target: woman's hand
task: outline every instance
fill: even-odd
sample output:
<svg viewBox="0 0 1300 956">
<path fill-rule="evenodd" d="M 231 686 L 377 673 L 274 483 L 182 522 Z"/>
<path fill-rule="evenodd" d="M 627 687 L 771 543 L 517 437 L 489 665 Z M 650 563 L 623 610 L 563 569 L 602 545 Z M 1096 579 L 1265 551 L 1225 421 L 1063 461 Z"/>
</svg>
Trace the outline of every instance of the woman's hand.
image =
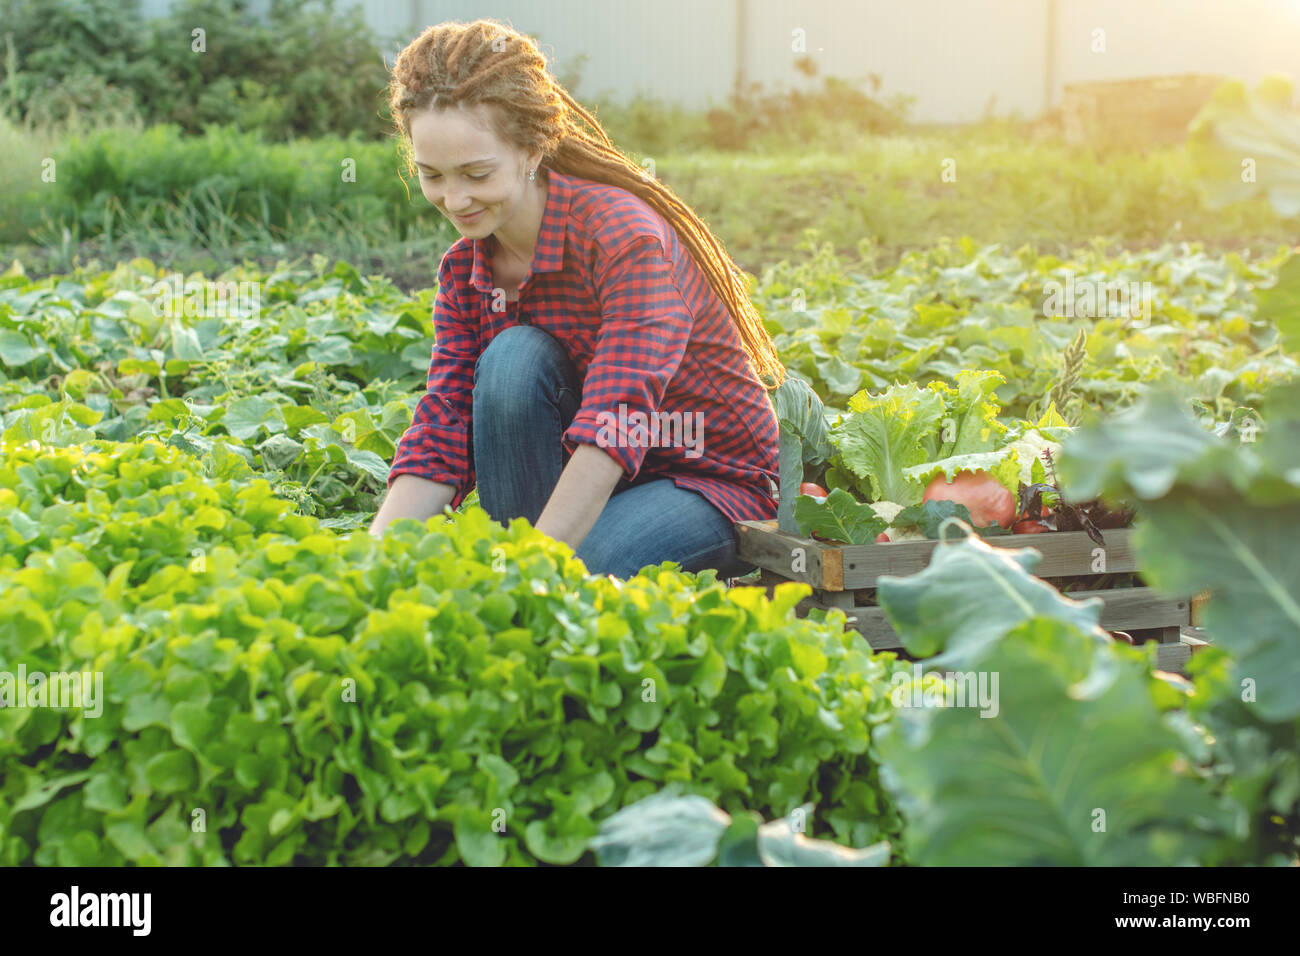
<svg viewBox="0 0 1300 956">
<path fill-rule="evenodd" d="M 372 535 L 382 537 L 389 524 L 400 518 L 411 517 L 421 521 L 442 512 L 455 496 L 456 489 L 451 485 L 422 478 L 405 472 L 395 478 L 369 529 Z"/>
</svg>

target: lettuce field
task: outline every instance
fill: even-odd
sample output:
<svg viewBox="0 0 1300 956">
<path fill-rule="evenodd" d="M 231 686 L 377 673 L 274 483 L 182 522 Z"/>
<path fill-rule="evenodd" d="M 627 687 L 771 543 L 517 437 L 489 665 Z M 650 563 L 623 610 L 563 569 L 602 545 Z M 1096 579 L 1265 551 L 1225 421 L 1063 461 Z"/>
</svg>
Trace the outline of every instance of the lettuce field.
<svg viewBox="0 0 1300 956">
<path fill-rule="evenodd" d="M 669 562 L 625 580 L 589 575 L 570 549 L 519 520 L 502 529 L 469 496 L 456 513 L 396 523 L 382 539 L 365 531 L 426 379 L 434 288 L 409 294 L 344 262 L 180 277 L 141 259 L 34 280 L 16 263 L 0 279 L 0 857 L 4 865 L 576 864 L 863 865 L 1296 865 L 1300 844 L 1300 253 L 1215 254 L 1185 243 L 1133 253 L 1086 246 L 1069 259 L 963 240 L 941 242 L 876 274 L 855 274 L 809 234 L 805 261 L 767 268 L 750 289 L 804 404 L 802 417 L 779 395 L 784 479 L 824 483 L 827 495 L 782 496 L 782 513 L 828 541 L 938 535 L 939 518 L 963 519 L 981 532 L 943 542 L 923 573 L 882 578 L 876 595 L 907 650 L 875 653 L 838 610 L 794 613 L 809 586 L 689 574 Z M 1179 676 L 1156 669 L 1154 647 L 1120 644 L 1098 625 L 1099 602 L 1073 600 L 1035 576 L 1036 550 L 991 548 L 969 509 L 921 501 L 927 481 L 977 467 L 999 475 L 1010 493 L 1037 486 L 1033 517 L 1068 502 L 1104 502 L 1131 515 L 1144 580 L 1163 594 L 1210 593 L 1200 624 L 1212 640 Z M 923 706 L 953 672 L 998 676 L 995 707 Z"/>
</svg>

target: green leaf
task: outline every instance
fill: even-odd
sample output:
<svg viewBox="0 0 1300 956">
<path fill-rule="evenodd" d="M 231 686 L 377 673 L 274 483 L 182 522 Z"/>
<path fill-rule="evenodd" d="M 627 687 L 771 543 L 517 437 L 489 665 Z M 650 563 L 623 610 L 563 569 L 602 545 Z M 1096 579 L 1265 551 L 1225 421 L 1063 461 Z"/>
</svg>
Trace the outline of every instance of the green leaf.
<svg viewBox="0 0 1300 956">
<path fill-rule="evenodd" d="M 888 865 L 890 857 L 890 844 L 883 842 L 859 849 L 851 849 L 829 841 L 808 839 L 797 826 L 793 814 L 785 819 L 772 821 L 757 829 L 757 850 L 763 864 L 767 866 L 798 867 L 835 867 L 839 866 L 876 867 Z"/>
<path fill-rule="evenodd" d="M 973 526 L 973 520 L 966 505 L 947 499 L 936 499 L 909 506 L 898 513 L 890 524 L 895 528 L 917 527 L 930 539 L 940 539 L 940 525 L 948 518 L 955 517 Z"/>
<path fill-rule="evenodd" d="M 172 398 L 155 402 L 148 411 L 147 420 L 171 423 L 184 416 L 190 414 L 190 408 L 182 398 Z"/>
<path fill-rule="evenodd" d="M 277 407 L 267 400 L 255 396 L 251 396 L 233 401 L 227 408 L 222 423 L 229 434 L 244 441 L 254 438 L 264 426 L 275 419 L 277 415 Z"/>
<path fill-rule="evenodd" d="M 828 359 L 817 363 L 818 371 L 832 392 L 841 395 L 851 395 L 859 389 L 862 383 L 863 374 L 862 370 L 849 364 L 837 355 L 833 355 Z"/>
<path fill-rule="evenodd" d="M 589 844 L 602 866 L 702 866 L 711 861 L 717 852 L 719 840 L 730 824 L 730 818 L 702 796 L 680 796 L 674 788 L 667 788 L 620 810 L 605 820 Z"/>
<path fill-rule="evenodd" d="M 534 820 L 525 827 L 525 842 L 529 850 L 541 861 L 558 865 L 567 865 L 577 862 L 587 850 L 588 840 L 595 835 L 595 825 L 580 817 L 566 816 L 563 828 L 557 826 L 552 818 L 542 821 Z"/>
<path fill-rule="evenodd" d="M 207 706 L 199 702 L 181 701 L 173 707 L 170 716 L 171 729 L 173 737 L 178 744 L 197 755 L 211 741 L 216 738 L 218 729 L 215 718 Z"/>
<path fill-rule="evenodd" d="M 779 436 L 779 458 L 780 482 L 778 494 L 778 529 L 792 533 L 797 530 L 794 520 L 794 503 L 804 476 L 803 447 L 801 439 L 783 424 Z"/>
<path fill-rule="evenodd" d="M 304 446 L 290 437 L 286 434 L 274 434 L 257 446 L 257 450 L 262 454 L 264 462 L 271 467 L 283 469 L 292 463 L 301 452 Z"/>
<path fill-rule="evenodd" d="M 1196 436 L 1197 453 L 1180 454 L 1179 446 L 1160 445 L 1159 431 L 1195 428 L 1152 401 L 1126 417 L 1131 431 L 1163 449 L 1163 456 L 1153 454 L 1144 461 L 1161 477 L 1157 485 L 1123 458 L 1129 447 L 1106 424 L 1081 430 L 1082 446 L 1090 452 L 1067 466 L 1073 486 L 1096 487 L 1108 476 L 1105 486 L 1144 498 L 1157 489 L 1163 493 L 1156 500 L 1139 501 L 1140 519 L 1132 541 L 1145 579 L 1162 594 L 1179 595 L 1212 592 L 1201 623 L 1214 640 L 1232 654 L 1239 695 L 1249 689 L 1254 705 L 1267 720 L 1290 720 L 1300 715 L 1300 697 L 1294 690 L 1300 680 L 1300 542 L 1294 532 L 1300 524 L 1300 402 L 1269 401 L 1275 416 L 1253 442 Z M 1277 398 L 1300 395 L 1294 388 L 1278 392 Z M 1106 434 L 1120 444 L 1107 446 Z"/>
<path fill-rule="evenodd" d="M 1213 207 L 1263 194 L 1281 218 L 1300 216 L 1300 122 L 1291 106 L 1291 83 L 1287 77 L 1276 75 L 1265 78 L 1251 94 L 1238 79 L 1224 81 L 1190 124 L 1188 150 Z M 1242 157 L 1254 159 L 1253 175 L 1248 181 L 1242 174 Z"/>
<path fill-rule="evenodd" d="M 944 398 L 945 412 L 939 437 L 942 443 L 936 454 L 940 459 L 996 450 L 1008 428 L 996 419 L 1001 408 L 994 394 L 995 387 L 1008 381 L 1001 373 L 993 370 L 980 371 L 964 369 L 956 373 L 957 389 L 940 382 L 932 383 L 928 386 Z"/>
<path fill-rule="evenodd" d="M 357 472 L 368 475 L 382 485 L 386 484 L 389 472 L 389 465 L 375 453 L 354 448 L 345 448 L 346 461 Z"/>
<path fill-rule="evenodd" d="M 1279 269 L 1276 282 L 1258 294 L 1258 314 L 1274 323 L 1283 337 L 1286 350 L 1293 352 L 1300 351 L 1300 254 L 1292 253 Z M 1300 147 L 1297 151 L 1297 173 L 1296 194 L 1300 200 Z"/>
<path fill-rule="evenodd" d="M 187 326 L 176 320 L 172 320 L 168 323 L 172 340 L 172 349 L 173 357 L 185 361 L 200 362 L 205 360 L 204 352 L 194 329 Z"/>
<path fill-rule="evenodd" d="M 812 496 L 800 495 L 795 499 L 794 512 L 795 522 L 801 534 L 808 535 L 813 531 L 830 540 L 850 544 L 861 544 L 870 543 L 888 527 L 888 523 L 878 516 L 870 505 L 857 502 L 849 492 L 837 487 L 831 491 L 824 502 L 819 503 Z"/>
<path fill-rule="evenodd" d="M 281 410 L 289 434 L 296 436 L 302 428 L 315 424 L 328 423 L 330 418 L 318 410 L 309 406 L 283 405 Z"/>
<path fill-rule="evenodd" d="M 45 782 L 30 791 L 16 801 L 11 808 L 11 813 L 16 814 L 22 811 L 43 806 L 59 794 L 63 789 L 85 781 L 93 775 L 91 771 L 83 771 L 78 773 L 65 774 Z"/>
<path fill-rule="evenodd" d="M 921 500 L 922 487 L 906 479 L 903 469 L 928 461 L 937 447 L 936 442 L 945 408 L 942 398 L 933 391 L 915 386 L 893 386 L 878 397 L 864 391 L 849 399 L 849 410 L 832 430 L 832 440 L 839 450 L 845 466 L 859 477 L 870 481 L 873 501 L 888 500 L 904 506 Z"/>
<path fill-rule="evenodd" d="M 1154 499 L 1163 496 L 1177 481 L 1190 479 L 1212 463 L 1208 460 L 1222 444 L 1196 423 L 1172 394 L 1162 391 L 1149 393 L 1131 408 L 1102 421 L 1091 421 L 1067 438 L 1056 466 L 1062 491 L 1068 501 L 1088 501 L 1105 492 L 1127 486 L 1140 499 Z"/>
<path fill-rule="evenodd" d="M 107 813 L 120 813 L 128 807 L 128 798 L 125 779 L 116 772 L 98 773 L 88 781 L 83 792 L 84 805 L 89 809 Z"/>
<path fill-rule="evenodd" d="M 884 574 L 877 579 L 877 599 L 909 654 L 923 658 L 940 655 L 929 663 L 934 666 L 966 667 L 1006 632 L 1031 617 L 1044 616 L 1065 621 L 1097 641 L 1109 641 L 1099 626 L 1102 599 L 1093 598 L 1080 602 L 1064 597 L 1054 587 L 1031 575 L 1043 558 L 1035 548 L 993 548 L 972 534 L 959 542 L 936 545 L 929 565 L 924 571 L 905 577 Z"/>
<path fill-rule="evenodd" d="M 717 865 L 725 867 L 760 867 L 765 864 L 758 851 L 757 841 L 759 828 L 763 822 L 760 814 L 751 811 L 735 816 L 719 841 L 717 855 Z"/>
<path fill-rule="evenodd" d="M 348 340 L 342 336 L 330 335 L 323 338 L 318 342 L 307 347 L 307 355 L 313 361 L 323 365 L 346 365 L 354 362 L 351 346 Z"/>
<path fill-rule="evenodd" d="M 183 791 L 193 787 L 195 782 L 195 768 L 192 756 L 184 750 L 169 750 L 154 756 L 145 765 L 145 777 L 156 792 L 167 793 Z"/>
<path fill-rule="evenodd" d="M 11 367 L 19 367 L 27 364 L 44 354 L 48 354 L 48 348 L 40 347 L 31 344 L 23 333 L 11 330 L 0 332 L 0 362 Z"/>
<path fill-rule="evenodd" d="M 881 773 L 905 812 L 908 854 L 917 864 L 930 866 L 1131 865 L 1177 865 L 1197 862 L 1213 843 L 1212 831 L 1229 826 L 1226 813 L 1216 805 L 1209 788 L 1189 772 L 1176 735 L 1161 724 L 1153 699 L 1148 666 L 1136 651 L 1093 640 L 1061 619 L 1031 618 L 991 646 L 976 664 L 985 676 L 998 675 L 996 713 L 968 706 L 900 706 L 895 721 L 879 728 L 876 744 L 885 765 Z"/>
<path fill-rule="evenodd" d="M 138 820 L 119 820 L 108 823 L 105 827 L 105 836 L 128 860 L 137 861 L 144 857 L 157 855 L 157 850 L 147 836 L 143 826 Z"/>
</svg>

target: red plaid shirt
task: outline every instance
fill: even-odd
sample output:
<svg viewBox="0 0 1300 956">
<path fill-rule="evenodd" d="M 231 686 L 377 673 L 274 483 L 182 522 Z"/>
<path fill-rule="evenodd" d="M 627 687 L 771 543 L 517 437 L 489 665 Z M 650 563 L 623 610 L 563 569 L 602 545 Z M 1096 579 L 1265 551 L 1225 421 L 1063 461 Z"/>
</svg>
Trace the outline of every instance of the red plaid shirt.
<svg viewBox="0 0 1300 956">
<path fill-rule="evenodd" d="M 734 521 L 776 518 L 779 475 L 778 424 L 765 388 L 753 372 L 732 317 L 668 222 L 644 201 L 625 190 L 549 170 L 548 198 L 532 262 L 515 302 L 505 302 L 505 311 L 493 311 L 492 239 L 459 238 L 441 259 L 433 315 L 436 339 L 425 394 L 398 446 L 388 481 L 405 472 L 454 486 L 453 510 L 476 483 L 472 458 L 472 386 L 476 359 L 497 334 L 512 326 L 528 322 L 548 332 L 564 346 L 583 381 L 581 405 L 561 441 L 571 454 L 579 443 L 597 445 L 620 463 L 629 482 L 642 473 L 670 478 L 677 486 L 698 492 Z"/>
</svg>

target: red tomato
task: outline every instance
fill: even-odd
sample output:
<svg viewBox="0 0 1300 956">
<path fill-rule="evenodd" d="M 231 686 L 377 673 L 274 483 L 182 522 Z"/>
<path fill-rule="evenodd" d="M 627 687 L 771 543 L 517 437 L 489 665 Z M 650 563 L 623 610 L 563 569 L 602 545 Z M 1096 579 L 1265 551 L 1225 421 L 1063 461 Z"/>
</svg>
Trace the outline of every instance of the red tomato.
<svg viewBox="0 0 1300 956">
<path fill-rule="evenodd" d="M 937 500 L 950 500 L 965 505 L 970 513 L 972 521 L 977 528 L 986 527 L 996 521 L 1002 528 L 1009 528 L 1015 519 L 1017 508 L 1015 495 L 984 470 L 973 471 L 961 470 L 950 483 L 942 473 L 936 475 L 926 488 L 922 501 Z"/>
<path fill-rule="evenodd" d="M 1016 522 L 1011 529 L 1014 534 L 1028 534 L 1041 533 L 1049 530 L 1037 520 L 1033 519 L 1027 519 Z"/>
</svg>

